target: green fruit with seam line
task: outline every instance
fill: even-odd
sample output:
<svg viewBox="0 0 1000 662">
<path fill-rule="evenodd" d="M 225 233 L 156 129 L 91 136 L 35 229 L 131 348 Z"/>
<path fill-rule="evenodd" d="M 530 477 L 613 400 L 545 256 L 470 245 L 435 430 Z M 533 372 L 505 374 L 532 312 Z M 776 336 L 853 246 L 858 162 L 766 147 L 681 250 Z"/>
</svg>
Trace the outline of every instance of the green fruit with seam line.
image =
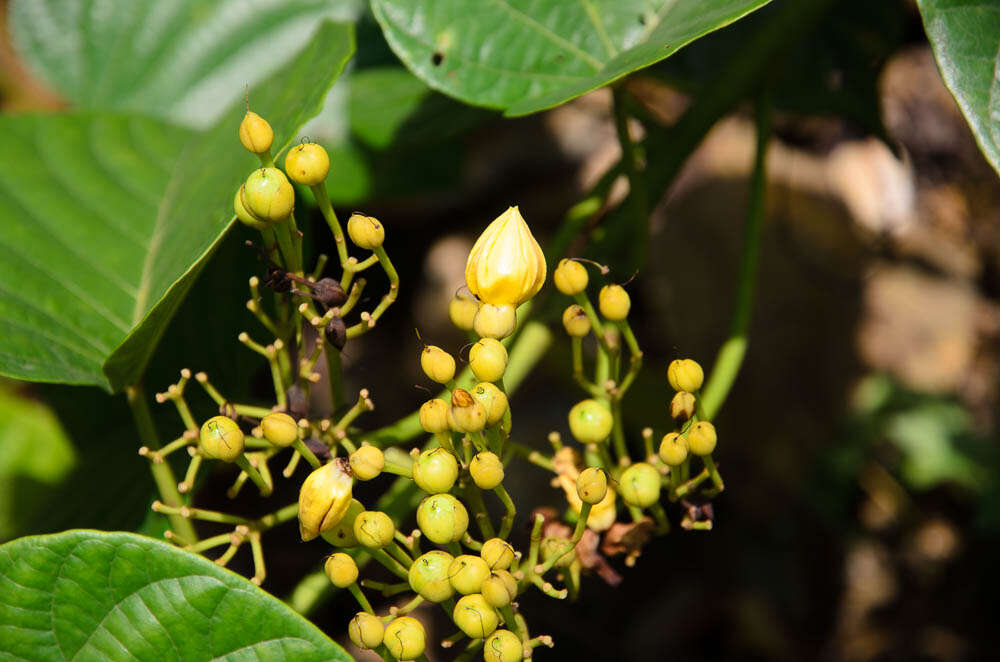
<svg viewBox="0 0 1000 662">
<path fill-rule="evenodd" d="M 417 486 L 430 494 L 436 494 L 448 492 L 453 486 L 458 478 L 459 470 L 458 464 L 453 454 L 444 448 L 439 447 L 423 451 L 414 462 L 412 469 L 412 477 Z"/>
<path fill-rule="evenodd" d="M 569 424 L 571 432 L 576 440 L 583 444 L 604 442 L 612 431 L 614 419 L 608 407 L 595 399 L 586 399 L 574 405 L 569 414 Z"/>
<path fill-rule="evenodd" d="M 415 559 L 408 572 L 408 581 L 411 589 L 426 600 L 437 603 L 447 600 L 455 593 L 449 578 L 449 569 L 454 559 L 449 553 L 439 550 L 432 550 Z"/>
<path fill-rule="evenodd" d="M 461 540 L 467 530 L 469 522 L 468 513 L 465 507 L 460 501 L 450 494 L 437 494 L 425 498 L 417 508 L 417 519 L 418 525 L 424 536 L 433 542 L 442 545 Z"/>
</svg>

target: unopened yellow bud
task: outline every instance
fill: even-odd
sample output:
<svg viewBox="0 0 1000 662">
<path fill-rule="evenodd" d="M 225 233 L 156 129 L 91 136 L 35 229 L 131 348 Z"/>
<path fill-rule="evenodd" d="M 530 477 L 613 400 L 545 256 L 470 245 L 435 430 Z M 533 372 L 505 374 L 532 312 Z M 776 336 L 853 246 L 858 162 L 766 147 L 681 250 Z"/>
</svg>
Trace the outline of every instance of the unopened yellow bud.
<svg viewBox="0 0 1000 662">
<path fill-rule="evenodd" d="M 242 201 L 247 210 L 262 221 L 271 223 L 284 222 L 291 214 L 294 207 L 294 190 L 283 173 L 276 168 L 260 168 L 251 173 L 241 189 Z"/>
<path fill-rule="evenodd" d="M 591 330 L 591 323 L 586 313 L 582 307 L 576 304 L 572 304 L 565 309 L 562 317 L 562 321 L 565 330 L 569 336 L 581 338 L 587 336 Z"/>
<path fill-rule="evenodd" d="M 471 391 L 472 396 L 481 403 L 485 410 L 487 425 L 494 425 L 502 420 L 508 410 L 509 406 L 508 400 L 505 394 L 495 385 L 489 382 L 483 382 L 476 385 Z"/>
<path fill-rule="evenodd" d="M 438 398 L 426 401 L 420 408 L 419 413 L 419 419 L 421 426 L 425 432 L 432 434 L 446 432 L 450 429 L 449 416 L 449 405 L 445 400 Z"/>
<path fill-rule="evenodd" d="M 422 369 L 429 379 L 442 384 L 446 384 L 454 378 L 456 366 L 454 358 L 447 352 L 436 346 L 428 345 L 423 349 L 420 359 Z"/>
<path fill-rule="evenodd" d="M 264 436 L 267 441 L 276 446 L 283 447 L 287 447 L 293 444 L 299 437 L 299 428 L 295 420 L 288 414 L 281 412 L 274 412 L 264 417 L 261 421 L 261 428 Z"/>
<path fill-rule="evenodd" d="M 488 451 L 484 451 L 477 454 L 472 460 L 470 464 L 469 470 L 474 482 L 479 489 L 484 490 L 492 490 L 501 484 L 505 476 L 503 464 L 499 457 L 493 453 Z"/>
<path fill-rule="evenodd" d="M 495 382 L 500 380 L 505 372 L 508 359 L 507 349 L 497 339 L 487 337 L 481 339 L 473 345 L 469 352 L 469 365 L 477 379 L 483 382 Z"/>
<path fill-rule="evenodd" d="M 519 636 L 508 630 L 500 629 L 492 633 L 486 640 L 483 647 L 483 657 L 485 662 L 522 662 L 524 653 L 524 645 Z"/>
<path fill-rule="evenodd" d="M 385 231 L 384 227 L 378 220 L 372 217 L 356 213 L 349 218 L 347 225 L 347 231 L 352 241 L 359 247 L 368 250 L 373 250 L 379 247 L 383 244 L 385 237 Z"/>
<path fill-rule="evenodd" d="M 704 379 L 704 374 L 701 366 L 695 361 L 691 359 L 676 359 L 669 364 L 667 372 L 669 384 L 677 391 L 697 392 L 701 387 Z"/>
<path fill-rule="evenodd" d="M 451 421 L 457 432 L 467 433 L 479 432 L 485 427 L 487 421 L 485 407 L 466 390 L 458 388 L 452 392 L 450 413 Z"/>
<path fill-rule="evenodd" d="M 623 500 L 627 505 L 640 508 L 648 508 L 659 500 L 661 485 L 661 477 L 658 471 L 648 463 L 640 462 L 631 465 L 623 472 L 619 480 L 618 490 Z"/>
<path fill-rule="evenodd" d="M 612 284 L 605 286 L 600 290 L 598 303 L 601 314 L 607 319 L 613 321 L 624 321 L 627 317 L 630 311 L 631 302 L 628 293 L 619 285 Z"/>
<path fill-rule="evenodd" d="M 295 183 L 306 186 L 313 186 L 324 181 L 330 169 L 330 162 L 329 155 L 323 147 L 315 143 L 304 143 L 291 148 L 285 158 L 285 171 L 288 177 Z"/>
<path fill-rule="evenodd" d="M 474 320 L 479 308 L 479 302 L 462 288 L 451 300 L 449 304 L 449 317 L 452 323 L 458 328 L 465 331 L 471 331 L 474 327 Z"/>
<path fill-rule="evenodd" d="M 695 413 L 696 407 L 696 399 L 692 393 L 685 391 L 678 391 L 671 400 L 670 407 L 670 414 L 673 419 L 680 421 L 686 421 Z"/>
<path fill-rule="evenodd" d="M 382 549 L 392 542 L 396 530 L 392 519 L 383 511 L 364 511 L 356 517 L 354 527 L 354 534 L 359 544 L 369 549 Z"/>
<path fill-rule="evenodd" d="M 233 462 L 242 454 L 245 444 L 245 436 L 235 421 L 225 416 L 220 415 L 211 418 L 203 424 L 200 431 L 199 444 L 202 451 L 205 456 L 227 462 Z"/>
<path fill-rule="evenodd" d="M 332 584 L 338 588 L 346 588 L 356 582 L 359 573 L 358 568 L 353 558 L 347 554 L 343 553 L 335 553 L 327 558 L 324 567 L 325 572 Z"/>
<path fill-rule="evenodd" d="M 354 452 L 350 454 L 349 459 L 350 464 L 353 475 L 360 480 L 365 481 L 371 480 L 377 477 L 383 470 L 385 463 L 384 454 L 380 449 L 370 445 L 363 445 Z"/>
<path fill-rule="evenodd" d="M 273 130 L 269 123 L 257 114 L 251 111 L 247 111 L 239 127 L 238 134 L 242 145 L 250 152 L 256 154 L 263 154 L 269 151 L 272 145 L 274 136 Z"/>
<path fill-rule="evenodd" d="M 260 230 L 268 228 L 268 224 L 254 216 L 246 207 L 243 202 L 244 190 L 244 184 L 239 187 L 234 198 L 234 211 L 239 221 L 248 226 Z"/>
<path fill-rule="evenodd" d="M 404 616 L 394 620 L 385 627 L 383 643 L 393 657 L 398 660 L 413 660 L 423 655 L 426 644 L 426 635 L 423 626 L 415 618 Z"/>
<path fill-rule="evenodd" d="M 687 441 L 690 452 L 699 456 L 703 456 L 710 455 L 714 450 L 717 444 L 717 435 L 716 430 L 713 424 L 707 421 L 699 421 L 693 425 L 687 434 Z"/>
<path fill-rule="evenodd" d="M 662 439 L 658 451 L 660 458 L 668 465 L 672 467 L 680 466 L 688 458 L 688 449 L 686 440 L 677 432 L 669 432 Z"/>
<path fill-rule="evenodd" d="M 471 292 L 487 304 L 516 306 L 537 294 L 546 279 L 546 263 L 542 251 L 516 206 L 510 208 L 491 223 L 478 238 L 469 256 L 465 272 L 466 282 Z"/>
<path fill-rule="evenodd" d="M 350 621 L 348 627 L 348 634 L 355 646 L 364 650 L 374 649 L 382 644 L 385 628 L 383 622 L 377 616 L 364 612 L 358 612 Z"/>
<path fill-rule="evenodd" d="M 492 571 L 508 569 L 515 559 L 514 549 L 510 543 L 500 538 L 491 538 L 483 543 L 483 547 L 480 551 L 480 555 Z"/>
<path fill-rule="evenodd" d="M 474 317 L 473 326 L 475 333 L 482 337 L 500 339 L 510 336 L 515 330 L 517 321 L 515 308 L 511 305 L 498 305 L 482 303 Z"/>
<path fill-rule="evenodd" d="M 577 493 L 582 502 L 594 505 L 598 504 L 606 497 L 608 486 L 607 475 L 602 469 L 594 467 L 588 467 L 581 472 L 577 479 Z"/>
<path fill-rule="evenodd" d="M 564 294 L 571 296 L 581 293 L 586 289 L 589 281 L 589 277 L 585 267 L 577 261 L 568 259 L 561 259 L 553 275 L 553 281 L 557 289 Z"/>
<path fill-rule="evenodd" d="M 352 499 L 353 480 L 343 467 L 343 460 L 335 460 L 311 472 L 300 489 L 298 511 L 301 539 L 307 541 L 316 538 L 319 534 L 332 528 L 345 516 Z"/>
</svg>

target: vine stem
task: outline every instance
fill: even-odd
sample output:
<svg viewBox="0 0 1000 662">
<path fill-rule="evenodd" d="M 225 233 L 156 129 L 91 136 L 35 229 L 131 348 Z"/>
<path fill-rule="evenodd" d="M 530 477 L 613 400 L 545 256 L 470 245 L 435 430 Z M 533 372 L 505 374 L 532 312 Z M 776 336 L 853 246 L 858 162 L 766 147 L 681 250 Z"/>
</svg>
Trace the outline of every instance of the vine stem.
<svg viewBox="0 0 1000 662">
<path fill-rule="evenodd" d="M 762 90 L 756 101 L 756 124 L 757 138 L 756 151 L 752 175 L 747 220 L 745 225 L 735 305 L 729 336 L 720 349 L 708 379 L 702 391 L 700 402 L 706 421 L 715 417 L 727 397 L 739 371 L 746 353 L 756 285 L 761 243 L 761 234 L 765 209 L 766 187 L 766 155 L 771 132 L 771 112 L 769 94 Z"/>
<path fill-rule="evenodd" d="M 142 445 L 154 450 L 161 448 L 160 441 L 154 425 L 145 392 L 141 382 L 125 388 L 126 397 L 132 412 Z M 180 508 L 184 503 L 177 487 L 177 481 L 169 462 L 149 462 L 151 471 L 161 499 L 165 504 Z M 170 526 L 178 535 L 190 544 L 196 543 L 198 539 L 194 526 L 189 520 L 179 515 L 169 515 Z"/>
</svg>

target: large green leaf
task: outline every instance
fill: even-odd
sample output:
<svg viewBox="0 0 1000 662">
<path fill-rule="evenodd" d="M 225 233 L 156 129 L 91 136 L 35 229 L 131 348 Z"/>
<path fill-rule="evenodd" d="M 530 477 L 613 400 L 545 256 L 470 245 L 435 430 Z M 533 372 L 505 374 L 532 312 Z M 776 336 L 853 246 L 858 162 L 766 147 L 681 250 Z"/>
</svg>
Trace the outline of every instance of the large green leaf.
<svg viewBox="0 0 1000 662">
<path fill-rule="evenodd" d="M 31 115 L 0 118 L 5 145 L 0 159 L 0 373 L 31 380 L 101 385 L 114 391 L 138 379 L 169 320 L 232 219 L 232 195 L 255 161 L 234 138 L 244 108 L 239 102 L 230 107 L 213 127 L 201 132 L 178 128 L 158 120 L 130 115 L 81 112 L 55 116 Z M 353 51 L 353 32 L 349 25 L 324 23 L 300 55 L 250 92 L 254 107 L 271 121 L 279 140 L 275 145 L 287 144 L 302 123 L 317 112 L 324 96 Z"/>
<path fill-rule="evenodd" d="M 10 9 L 12 41 L 34 70 L 79 108 L 127 110 L 162 117 L 172 122 L 203 129 L 213 124 L 231 103 L 243 97 L 245 85 L 253 86 L 276 71 L 304 47 L 323 19 L 353 20 L 358 12 L 360 0 L 287 0 L 249 3 L 242 0 L 103 0 L 15 0 Z"/>
<path fill-rule="evenodd" d="M 49 661 L 74 660 L 243 660 L 350 661 L 350 656 L 314 626 L 279 601 L 242 578 L 198 556 L 143 536 L 78 530 L 55 535 L 23 538 L 0 547 L 0 659 Z"/>
<path fill-rule="evenodd" d="M 994 0 L 918 0 L 918 6 L 940 70 L 945 83 L 955 98 L 973 132 L 980 149 L 996 170 L 1000 172 L 1000 96 L 1000 85 L 997 81 L 998 63 L 997 59 L 1000 48 L 1000 4 Z"/>
<path fill-rule="evenodd" d="M 410 69 L 434 88 L 475 105 L 504 109 L 508 115 L 522 115 L 553 107 L 666 58 L 695 39 L 732 22 L 763 5 L 770 0 L 494 0 L 371 0 L 372 9 L 391 47 Z"/>
</svg>

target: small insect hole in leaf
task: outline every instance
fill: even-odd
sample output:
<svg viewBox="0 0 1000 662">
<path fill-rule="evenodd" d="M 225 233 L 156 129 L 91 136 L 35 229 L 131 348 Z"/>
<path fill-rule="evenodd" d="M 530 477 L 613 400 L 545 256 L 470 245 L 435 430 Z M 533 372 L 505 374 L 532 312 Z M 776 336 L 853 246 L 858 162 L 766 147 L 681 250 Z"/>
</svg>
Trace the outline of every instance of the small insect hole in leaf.
<svg viewBox="0 0 1000 662">
<path fill-rule="evenodd" d="M 439 51 L 435 51 L 432 55 L 431 61 L 434 66 L 440 66 L 444 59 L 444 54 Z"/>
</svg>

